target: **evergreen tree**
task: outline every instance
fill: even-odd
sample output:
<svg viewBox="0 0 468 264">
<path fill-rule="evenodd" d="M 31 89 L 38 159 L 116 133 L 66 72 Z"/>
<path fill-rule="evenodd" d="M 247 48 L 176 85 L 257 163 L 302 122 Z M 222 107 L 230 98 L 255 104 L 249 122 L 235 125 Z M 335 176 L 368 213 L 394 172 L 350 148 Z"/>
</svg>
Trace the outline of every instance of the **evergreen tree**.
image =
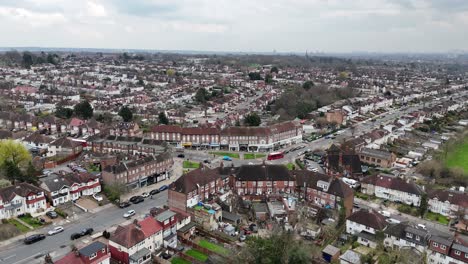
<svg viewBox="0 0 468 264">
<path fill-rule="evenodd" d="M 92 117 L 93 115 L 93 109 L 89 102 L 85 100 L 75 105 L 74 110 L 75 114 L 79 117 L 86 120 Z"/>
<path fill-rule="evenodd" d="M 133 113 L 132 112 L 127 106 L 124 106 L 119 110 L 118 115 L 122 117 L 124 122 L 128 122 L 132 121 L 133 117 Z"/>
</svg>

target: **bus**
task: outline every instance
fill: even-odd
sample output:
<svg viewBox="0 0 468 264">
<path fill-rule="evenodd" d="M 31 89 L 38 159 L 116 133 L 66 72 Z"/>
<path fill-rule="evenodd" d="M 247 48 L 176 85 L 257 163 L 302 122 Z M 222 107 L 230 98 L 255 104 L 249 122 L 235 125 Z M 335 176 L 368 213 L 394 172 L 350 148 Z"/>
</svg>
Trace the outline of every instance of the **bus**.
<svg viewBox="0 0 468 264">
<path fill-rule="evenodd" d="M 284 158 L 284 153 L 282 152 L 271 152 L 273 153 L 268 154 L 267 160 L 274 160 Z"/>
</svg>

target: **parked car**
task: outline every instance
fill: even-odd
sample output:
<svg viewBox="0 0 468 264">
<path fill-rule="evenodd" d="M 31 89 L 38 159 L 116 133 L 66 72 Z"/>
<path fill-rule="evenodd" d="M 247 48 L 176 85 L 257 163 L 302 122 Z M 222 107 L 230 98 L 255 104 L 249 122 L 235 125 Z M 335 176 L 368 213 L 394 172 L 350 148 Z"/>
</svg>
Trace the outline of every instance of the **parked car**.
<svg viewBox="0 0 468 264">
<path fill-rule="evenodd" d="M 54 211 L 48 211 L 46 214 L 49 218 L 54 219 L 58 217 L 58 214 Z"/>
<path fill-rule="evenodd" d="M 131 204 L 128 202 L 121 202 L 119 205 L 120 208 L 125 208 L 130 206 Z"/>
<path fill-rule="evenodd" d="M 82 232 L 77 233 L 73 233 L 71 236 L 71 240 L 79 239 L 80 238 L 87 235 L 91 235 L 93 232 L 94 231 L 93 228 L 86 228 L 81 231 Z"/>
<path fill-rule="evenodd" d="M 127 211 L 124 215 L 123 214 L 124 218 L 129 218 L 135 215 L 135 210 L 131 210 Z"/>
<path fill-rule="evenodd" d="M 168 186 L 166 185 L 164 185 L 160 187 L 159 190 L 161 192 L 168 189 Z"/>
<path fill-rule="evenodd" d="M 185 158 L 185 155 L 184 154 L 180 154 L 176 156 L 179 158 Z"/>
<path fill-rule="evenodd" d="M 103 197 L 98 194 L 93 194 L 92 196 L 97 202 L 98 200 L 98 202 L 103 200 Z"/>
<path fill-rule="evenodd" d="M 145 199 L 141 196 L 136 196 L 136 198 L 132 200 L 130 200 L 133 204 L 137 204 L 143 202 L 144 200 Z"/>
<path fill-rule="evenodd" d="M 53 230 L 48 231 L 48 235 L 51 236 L 59 233 L 64 231 L 64 228 L 62 226 L 58 226 L 52 229 Z"/>
<path fill-rule="evenodd" d="M 144 192 L 144 194 L 143 192 L 141 196 L 144 198 L 146 198 L 150 196 L 150 194 L 146 192 Z"/>
<path fill-rule="evenodd" d="M 230 156 L 225 156 L 224 155 L 223 160 L 228 161 L 232 161 L 232 158 L 228 157 Z"/>
<path fill-rule="evenodd" d="M 27 244 L 32 244 L 36 242 L 40 241 L 46 238 L 47 237 L 43 234 L 35 234 L 30 236 L 29 236 L 24 239 L 24 243 Z"/>
<path fill-rule="evenodd" d="M 154 195 L 160 193 L 159 189 L 154 189 L 150 191 L 150 195 Z"/>
<path fill-rule="evenodd" d="M 211 161 L 207 160 L 202 161 L 207 164 L 210 164 L 210 162 Z"/>
</svg>

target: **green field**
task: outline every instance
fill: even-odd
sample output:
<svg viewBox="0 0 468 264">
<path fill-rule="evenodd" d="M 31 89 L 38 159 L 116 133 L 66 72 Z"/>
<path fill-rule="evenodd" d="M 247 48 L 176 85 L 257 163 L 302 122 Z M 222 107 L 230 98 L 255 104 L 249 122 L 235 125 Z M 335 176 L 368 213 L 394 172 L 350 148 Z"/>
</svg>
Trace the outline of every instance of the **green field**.
<svg viewBox="0 0 468 264">
<path fill-rule="evenodd" d="M 43 225 L 38 218 L 33 218 L 29 215 L 26 215 L 22 217 L 21 216 L 21 220 L 28 224 L 34 228 L 38 228 L 43 226 Z"/>
<path fill-rule="evenodd" d="M 198 162 L 189 161 L 185 160 L 184 162 L 183 160 L 183 168 L 190 169 L 195 169 L 200 167 L 200 163 Z"/>
<path fill-rule="evenodd" d="M 448 218 L 440 214 L 431 212 L 427 212 L 425 218 L 429 220 L 439 222 L 439 223 L 444 225 L 448 225 L 449 221 Z"/>
<path fill-rule="evenodd" d="M 192 249 L 191 249 L 186 252 L 185 253 L 185 254 L 190 256 L 202 262 L 205 262 L 208 258 L 208 256 L 196 250 Z"/>
<path fill-rule="evenodd" d="M 464 172 L 468 175 L 468 139 L 465 139 L 464 143 L 457 146 L 454 150 L 449 153 L 446 161 L 446 165 L 449 167 L 458 167 L 463 168 Z"/>
<path fill-rule="evenodd" d="M 267 155 L 263 154 L 258 154 L 250 153 L 246 153 L 245 155 L 244 153 L 244 158 L 245 160 L 250 159 L 256 159 L 263 158 Z"/>
<path fill-rule="evenodd" d="M 239 159 L 240 157 L 241 156 L 237 153 L 223 152 L 208 152 L 211 154 L 221 156 L 227 156 L 232 158 L 236 158 Z"/>
<path fill-rule="evenodd" d="M 179 257 L 174 257 L 176 258 L 172 258 L 171 261 L 172 264 L 190 264 L 191 262 Z"/>
<path fill-rule="evenodd" d="M 14 225 L 15 225 L 15 226 L 18 230 L 22 232 L 27 232 L 31 230 L 26 226 L 22 224 L 18 221 L 14 219 L 9 219 L 8 222 Z"/>
<path fill-rule="evenodd" d="M 206 240 L 200 240 L 198 244 L 202 247 L 203 247 L 219 254 L 226 255 L 230 254 L 229 253 L 229 251 L 225 248 L 216 244 L 211 243 Z"/>
</svg>

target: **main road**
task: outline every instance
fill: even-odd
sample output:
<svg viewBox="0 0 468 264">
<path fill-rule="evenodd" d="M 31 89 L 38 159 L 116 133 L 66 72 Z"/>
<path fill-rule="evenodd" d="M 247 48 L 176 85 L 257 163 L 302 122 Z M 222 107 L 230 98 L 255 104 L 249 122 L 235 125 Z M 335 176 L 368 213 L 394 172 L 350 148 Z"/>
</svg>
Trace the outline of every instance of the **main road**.
<svg viewBox="0 0 468 264">
<path fill-rule="evenodd" d="M 45 254 L 49 253 L 54 260 L 70 252 L 71 248 L 70 246 L 74 244 L 85 243 L 90 241 L 89 236 L 73 241 L 69 238 L 72 233 L 78 232 L 84 228 L 90 227 L 94 229 L 94 233 L 99 233 L 114 228 L 118 225 L 127 222 L 131 222 L 131 220 L 127 220 L 122 216 L 126 211 L 132 209 L 136 211 L 136 215 L 132 218 L 142 218 L 153 207 L 160 207 L 167 204 L 167 190 L 156 195 L 151 199 L 147 198 L 144 202 L 122 209 L 115 206 L 111 206 L 102 210 L 97 213 L 85 213 L 78 216 L 76 220 L 72 220 L 70 223 L 63 225 L 64 232 L 52 236 L 48 236 L 43 240 L 30 245 L 25 245 L 23 242 L 24 236 L 19 236 L 17 241 L 5 246 L 0 247 L 0 264 L 6 264 L 43 263 Z M 53 226 L 49 226 L 42 229 L 37 232 L 46 234 L 48 230 Z"/>
</svg>

